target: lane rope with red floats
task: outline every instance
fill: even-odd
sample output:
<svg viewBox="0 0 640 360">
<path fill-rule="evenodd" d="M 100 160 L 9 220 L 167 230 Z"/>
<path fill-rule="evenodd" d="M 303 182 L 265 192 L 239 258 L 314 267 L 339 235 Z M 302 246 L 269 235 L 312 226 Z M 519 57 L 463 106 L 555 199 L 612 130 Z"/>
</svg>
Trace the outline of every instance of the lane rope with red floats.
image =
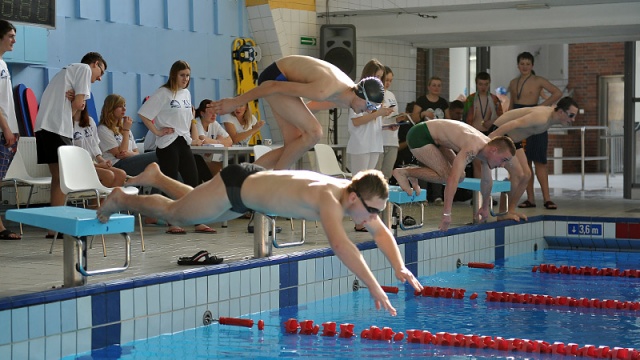
<svg viewBox="0 0 640 360">
<path fill-rule="evenodd" d="M 632 269 L 621 270 L 617 268 L 601 268 L 586 266 L 571 266 L 565 265 L 541 264 L 538 266 L 533 266 L 532 272 L 537 272 L 553 274 L 572 275 L 599 276 L 621 277 L 640 278 L 640 270 Z"/>
</svg>

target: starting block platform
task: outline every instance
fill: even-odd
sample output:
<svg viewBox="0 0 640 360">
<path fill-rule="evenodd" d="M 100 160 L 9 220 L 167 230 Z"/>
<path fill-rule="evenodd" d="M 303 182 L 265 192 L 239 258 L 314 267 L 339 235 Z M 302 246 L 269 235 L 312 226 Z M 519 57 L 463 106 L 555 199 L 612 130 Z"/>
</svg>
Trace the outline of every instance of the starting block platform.
<svg viewBox="0 0 640 360">
<path fill-rule="evenodd" d="M 424 202 L 426 201 L 427 193 L 426 189 L 421 189 L 420 195 L 416 195 L 414 190 L 413 195 L 409 195 L 398 186 L 389 186 L 389 197 L 387 206 L 383 212 L 382 217 L 385 225 L 394 231 L 394 235 L 397 236 L 398 226 L 403 230 L 408 230 L 422 227 L 424 223 Z M 402 204 L 406 204 L 409 203 L 418 203 L 421 210 L 421 217 L 420 222 L 413 225 L 404 225 L 402 220 L 403 218 Z M 394 215 L 394 209 L 396 210 Z"/>
<path fill-rule="evenodd" d="M 121 272 L 129 268 L 130 258 L 130 238 L 128 234 L 134 230 L 135 222 L 135 217 L 131 215 L 113 214 L 107 223 L 101 223 L 97 218 L 96 211 L 88 209 L 66 206 L 17 209 L 11 209 L 6 211 L 6 219 L 58 232 L 64 234 L 64 252 L 63 256 L 64 286 L 69 287 L 84 285 L 88 276 Z M 121 234 L 125 239 L 125 264 L 121 267 L 87 271 L 87 236 L 104 235 L 106 234 Z"/>
<path fill-rule="evenodd" d="M 481 179 L 475 178 L 466 178 L 458 184 L 458 188 L 466 189 L 473 191 L 473 196 L 472 200 L 473 208 L 473 223 L 477 222 L 479 210 L 482 203 L 481 188 Z M 511 183 L 507 180 L 493 180 L 491 193 L 506 193 L 506 206 L 508 209 L 508 194 L 511 189 Z M 504 214 L 502 212 L 497 214 L 493 212 L 492 202 L 489 207 L 492 216 L 499 216 Z"/>
</svg>

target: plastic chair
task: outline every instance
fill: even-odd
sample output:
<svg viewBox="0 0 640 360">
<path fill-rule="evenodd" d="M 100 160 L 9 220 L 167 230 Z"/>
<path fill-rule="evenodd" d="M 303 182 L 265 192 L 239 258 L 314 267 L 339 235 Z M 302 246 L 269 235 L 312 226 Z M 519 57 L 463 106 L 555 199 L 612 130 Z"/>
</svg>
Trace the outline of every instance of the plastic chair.
<svg viewBox="0 0 640 360">
<path fill-rule="evenodd" d="M 114 189 L 103 186 L 99 180 L 91 155 L 85 149 L 75 146 L 62 146 L 58 148 L 60 183 L 60 187 L 65 196 L 65 204 L 70 201 L 76 200 L 81 201 L 85 205 L 87 200 L 95 198 L 99 207 L 100 199 L 110 194 Z M 126 194 L 133 195 L 137 195 L 139 191 L 137 187 L 123 187 L 121 188 Z M 144 252 L 144 236 L 141 215 L 138 214 L 142 248 Z M 103 246 L 103 253 L 106 257 L 106 244 L 102 236 Z M 52 253 L 53 247 L 57 234 L 55 235 L 51 245 L 50 253 Z"/>
<path fill-rule="evenodd" d="M 25 207 L 29 207 L 34 188 L 34 186 L 51 186 L 51 177 L 32 177 L 28 172 L 24 160 L 20 151 L 20 145 L 18 148 L 4 178 L 1 181 L 0 187 L 3 187 L 13 185 L 15 192 L 15 199 L 17 208 L 20 209 L 19 187 L 29 186 L 29 193 Z M 23 235 L 23 230 L 22 223 L 20 223 L 20 234 Z"/>
<path fill-rule="evenodd" d="M 345 179 L 351 178 L 353 174 L 343 171 L 338 161 L 334 151 L 329 145 L 323 144 L 316 144 L 314 147 L 315 160 L 317 169 L 317 172 L 327 175 L 335 177 L 341 177 Z"/>
</svg>

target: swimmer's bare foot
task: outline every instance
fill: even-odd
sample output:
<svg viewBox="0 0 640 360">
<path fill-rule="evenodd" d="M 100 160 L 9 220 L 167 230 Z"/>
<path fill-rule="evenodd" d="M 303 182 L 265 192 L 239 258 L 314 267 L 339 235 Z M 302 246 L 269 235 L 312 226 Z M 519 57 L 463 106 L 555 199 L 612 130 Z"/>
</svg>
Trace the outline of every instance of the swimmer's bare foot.
<svg viewBox="0 0 640 360">
<path fill-rule="evenodd" d="M 118 212 L 122 210 L 119 205 L 123 196 L 127 195 L 119 188 L 114 188 L 110 195 L 103 201 L 101 205 L 97 210 L 97 216 L 99 221 L 103 223 L 107 223 L 111 215 Z"/>
<path fill-rule="evenodd" d="M 143 172 L 136 176 L 131 177 L 127 179 L 125 185 L 130 186 L 152 186 L 157 185 L 155 181 L 162 173 L 157 163 L 153 162 L 148 165 Z"/>
<path fill-rule="evenodd" d="M 401 189 L 407 193 L 408 195 L 412 195 L 412 187 L 406 174 L 405 170 L 401 168 L 397 168 L 392 171 L 393 176 L 396 180 Z"/>
<path fill-rule="evenodd" d="M 497 217 L 497 221 L 512 220 L 518 222 L 522 219 L 523 220 L 527 220 L 526 216 L 525 216 L 514 211 L 511 211 L 503 215 Z"/>
<path fill-rule="evenodd" d="M 407 178 L 411 185 L 416 195 L 420 195 L 421 189 L 419 185 L 418 179 L 414 177 L 409 177 Z"/>
</svg>

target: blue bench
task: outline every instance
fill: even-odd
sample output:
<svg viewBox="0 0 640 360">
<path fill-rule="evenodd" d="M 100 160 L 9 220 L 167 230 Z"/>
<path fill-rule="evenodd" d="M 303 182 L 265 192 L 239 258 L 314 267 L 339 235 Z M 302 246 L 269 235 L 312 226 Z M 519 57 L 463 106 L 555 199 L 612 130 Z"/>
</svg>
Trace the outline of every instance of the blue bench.
<svg viewBox="0 0 640 360">
<path fill-rule="evenodd" d="M 84 285 L 88 276 L 121 272 L 129 268 L 130 258 L 130 238 L 128 233 L 134 231 L 135 217 L 131 215 L 116 214 L 112 215 L 107 223 L 102 223 L 98 221 L 95 210 L 64 206 L 16 209 L 6 211 L 6 219 L 9 220 L 59 232 L 64 234 L 64 250 L 63 259 L 64 287 L 70 287 Z M 120 267 L 87 271 L 87 236 L 104 235 L 106 234 L 121 234 L 125 239 L 125 264 Z"/>
<path fill-rule="evenodd" d="M 424 223 L 424 203 L 426 200 L 427 193 L 426 189 L 421 189 L 420 195 L 416 195 L 415 192 L 410 196 L 398 186 L 389 186 L 389 197 L 387 206 L 382 214 L 383 221 L 388 227 L 394 231 L 394 235 L 397 236 L 397 230 L 399 226 L 403 230 L 409 230 L 422 227 Z M 421 217 L 420 222 L 413 225 L 404 225 L 403 218 L 402 204 L 407 204 L 409 203 L 418 203 L 421 210 Z M 396 216 L 393 216 L 393 208 L 397 209 Z"/>
<path fill-rule="evenodd" d="M 481 206 L 482 198 L 480 191 L 481 189 L 481 180 L 477 178 L 466 178 L 458 184 L 458 188 L 466 189 L 473 191 L 473 198 L 472 202 L 473 206 L 473 221 L 475 224 L 480 207 Z M 506 180 L 493 180 L 493 184 L 492 186 L 491 193 L 506 193 L 507 202 L 506 205 L 508 209 L 508 193 L 511 189 L 510 181 Z M 500 216 L 505 213 L 499 213 L 497 214 L 493 212 L 492 204 L 490 204 L 490 212 L 492 216 Z"/>
</svg>

